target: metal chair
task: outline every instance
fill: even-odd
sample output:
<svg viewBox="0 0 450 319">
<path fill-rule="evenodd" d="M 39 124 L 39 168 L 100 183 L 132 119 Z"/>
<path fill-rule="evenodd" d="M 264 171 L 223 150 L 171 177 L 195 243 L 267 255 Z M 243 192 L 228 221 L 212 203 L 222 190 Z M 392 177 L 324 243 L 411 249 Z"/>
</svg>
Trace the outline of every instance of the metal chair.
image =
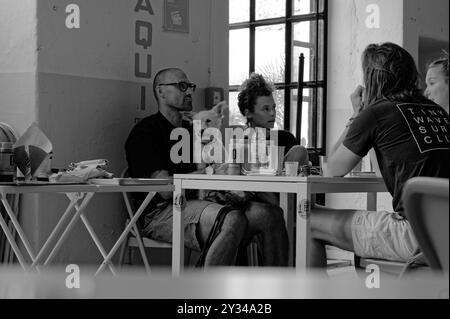
<svg viewBox="0 0 450 319">
<path fill-rule="evenodd" d="M 402 197 L 404 203 L 406 216 L 409 221 L 421 249 L 427 262 L 433 270 L 442 271 L 448 275 L 449 271 L 449 179 L 441 178 L 421 177 L 417 177 L 411 179 L 405 184 Z"/>
<path fill-rule="evenodd" d="M 147 255 L 145 248 L 150 248 L 171 249 L 173 244 L 152 239 L 146 237 L 142 237 L 141 230 L 137 222 L 135 229 L 133 228 L 124 244 L 121 248 L 119 259 L 119 264 L 122 265 L 123 263 L 126 250 L 132 248 L 138 248 L 146 270 L 148 274 L 151 270 Z M 136 210 L 130 193 L 126 193 L 122 193 L 122 194 L 128 215 L 127 222 L 132 218 Z M 126 168 L 121 172 L 121 177 L 125 178 L 129 177 L 128 172 L 128 168 Z M 190 255 L 191 251 L 187 249 L 186 256 L 186 262 L 188 263 L 190 259 Z"/>
</svg>

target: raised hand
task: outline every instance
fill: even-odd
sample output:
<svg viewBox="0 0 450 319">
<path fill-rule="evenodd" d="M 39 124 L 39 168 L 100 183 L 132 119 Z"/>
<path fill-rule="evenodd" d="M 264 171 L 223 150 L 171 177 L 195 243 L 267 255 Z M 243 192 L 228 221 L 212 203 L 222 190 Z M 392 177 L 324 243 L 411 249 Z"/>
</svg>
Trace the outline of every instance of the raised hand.
<svg viewBox="0 0 450 319">
<path fill-rule="evenodd" d="M 364 107 L 363 103 L 364 87 L 363 87 L 360 85 L 359 84 L 353 93 L 352 93 L 350 97 L 354 113 L 353 117 L 355 117 L 362 111 Z"/>
</svg>

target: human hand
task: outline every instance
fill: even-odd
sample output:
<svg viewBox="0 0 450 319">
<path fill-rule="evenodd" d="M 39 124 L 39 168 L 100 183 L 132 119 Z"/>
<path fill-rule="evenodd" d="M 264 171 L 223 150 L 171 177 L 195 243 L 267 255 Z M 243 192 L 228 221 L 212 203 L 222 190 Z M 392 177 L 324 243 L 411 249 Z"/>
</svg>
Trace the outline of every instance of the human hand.
<svg viewBox="0 0 450 319">
<path fill-rule="evenodd" d="M 350 97 L 354 113 L 354 116 L 352 117 L 356 117 L 363 109 L 364 108 L 363 103 L 363 96 L 365 88 L 360 85 L 358 85 L 358 86 L 355 90 L 351 95 Z"/>
<path fill-rule="evenodd" d="M 214 170 L 215 174 L 220 175 L 227 175 L 228 169 L 228 163 L 222 163 L 218 164 L 214 164 Z"/>
<path fill-rule="evenodd" d="M 187 121 L 192 124 L 193 122 L 193 116 L 195 113 L 196 112 L 188 111 L 181 111 L 180 113 L 182 117 L 183 120 L 186 121 Z"/>
</svg>

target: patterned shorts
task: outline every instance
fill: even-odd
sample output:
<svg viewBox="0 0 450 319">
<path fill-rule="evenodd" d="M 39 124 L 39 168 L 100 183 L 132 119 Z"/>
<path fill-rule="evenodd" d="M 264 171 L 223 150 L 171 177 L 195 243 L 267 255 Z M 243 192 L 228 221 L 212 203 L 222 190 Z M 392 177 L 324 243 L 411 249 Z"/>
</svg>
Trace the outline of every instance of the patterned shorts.
<svg viewBox="0 0 450 319">
<path fill-rule="evenodd" d="M 172 243 L 173 215 L 173 206 L 171 202 L 163 202 L 152 212 L 145 216 L 143 232 L 143 236 L 157 240 Z M 221 206 L 215 203 L 209 201 L 195 200 L 189 200 L 183 209 L 184 217 L 184 234 L 185 246 L 196 251 L 201 251 L 201 246 L 197 237 L 197 227 L 202 213 L 208 206 L 213 205 L 217 206 L 217 210 L 220 210 Z"/>
</svg>

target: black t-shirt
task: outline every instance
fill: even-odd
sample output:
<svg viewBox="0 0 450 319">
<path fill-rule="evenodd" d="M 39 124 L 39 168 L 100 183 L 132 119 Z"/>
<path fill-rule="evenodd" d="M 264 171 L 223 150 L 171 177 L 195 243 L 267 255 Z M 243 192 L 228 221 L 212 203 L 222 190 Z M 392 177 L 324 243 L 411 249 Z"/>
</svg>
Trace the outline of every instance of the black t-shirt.
<svg viewBox="0 0 450 319">
<path fill-rule="evenodd" d="M 380 100 L 367 108 L 354 120 L 343 143 L 351 151 L 361 157 L 366 156 L 370 149 L 374 148 L 383 178 L 388 190 L 393 197 L 393 207 L 396 212 L 403 212 L 401 197 L 403 187 L 406 181 L 412 177 L 423 176 L 449 178 L 449 116 L 444 109 L 430 101 L 412 101 L 416 103 L 394 102 Z"/>
<path fill-rule="evenodd" d="M 180 163 L 176 164 L 171 160 L 170 155 L 172 147 L 180 141 L 171 140 L 170 136 L 175 127 L 159 112 L 155 114 L 145 118 L 135 125 L 130 134 L 126 142 L 125 147 L 126 155 L 130 177 L 139 178 L 151 178 L 152 174 L 158 171 L 163 170 L 168 171 L 169 175 L 190 173 L 196 170 L 196 164 L 192 162 L 192 126 L 187 122 L 183 122 L 182 127 L 187 129 L 189 133 L 189 137 L 190 163 Z M 149 210 L 153 209 L 156 205 L 164 200 L 157 194 L 148 206 Z M 142 202 L 145 196 L 143 193 L 135 193 L 134 197 L 138 203 Z"/>
<path fill-rule="evenodd" d="M 294 136 L 293 134 L 288 131 L 284 130 L 276 130 L 278 131 L 274 131 L 278 134 L 278 142 L 277 146 L 284 146 L 285 148 L 284 150 L 285 156 L 289 150 L 294 146 L 299 144 L 297 140 Z"/>
</svg>

